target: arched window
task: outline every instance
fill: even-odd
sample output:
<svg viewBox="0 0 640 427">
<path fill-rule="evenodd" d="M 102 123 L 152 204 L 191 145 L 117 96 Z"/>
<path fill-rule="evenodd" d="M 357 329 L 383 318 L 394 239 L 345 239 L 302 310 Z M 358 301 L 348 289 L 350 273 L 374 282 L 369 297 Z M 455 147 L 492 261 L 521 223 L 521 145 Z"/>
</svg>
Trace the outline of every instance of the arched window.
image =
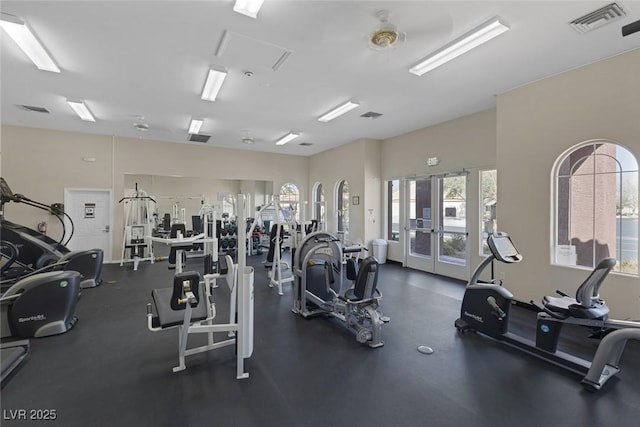
<svg viewBox="0 0 640 427">
<path fill-rule="evenodd" d="M 322 225 L 325 221 L 325 199 L 323 187 L 322 183 L 316 183 L 314 187 L 313 194 L 313 199 L 314 205 L 312 209 L 312 213 L 313 217 L 318 223 L 318 229 L 323 229 Z"/>
<path fill-rule="evenodd" d="M 281 186 L 279 197 L 280 204 L 285 212 L 287 219 L 291 218 L 290 212 L 293 211 L 294 215 L 293 217 L 296 221 L 300 221 L 300 194 L 298 189 L 296 185 L 292 183 L 286 183 Z"/>
<path fill-rule="evenodd" d="M 337 231 L 344 233 L 348 232 L 349 228 L 349 186 L 347 180 L 341 180 L 338 184 L 336 188 L 337 210 L 338 217 L 337 226 Z"/>
<path fill-rule="evenodd" d="M 554 249 L 553 260 L 554 264 L 582 266 L 592 268 L 605 257 L 614 257 L 618 261 L 613 271 L 638 275 L 638 162 L 632 153 L 623 146 L 605 140 L 597 140 L 580 144 L 572 148 L 557 159 L 553 175 L 555 191 L 555 229 L 553 245 Z"/>
</svg>

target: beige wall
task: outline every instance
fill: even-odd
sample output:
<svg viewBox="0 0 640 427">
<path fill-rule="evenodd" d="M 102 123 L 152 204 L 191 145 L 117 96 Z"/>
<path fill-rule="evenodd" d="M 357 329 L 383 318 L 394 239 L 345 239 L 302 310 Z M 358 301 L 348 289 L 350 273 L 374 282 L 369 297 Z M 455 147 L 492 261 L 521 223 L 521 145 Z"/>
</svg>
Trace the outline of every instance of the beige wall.
<svg viewBox="0 0 640 427">
<path fill-rule="evenodd" d="M 381 145 L 382 171 L 381 180 L 383 186 L 386 180 L 418 176 L 424 176 L 466 170 L 476 178 L 468 180 L 468 193 L 477 192 L 477 175 L 479 170 L 495 168 L 496 146 L 496 111 L 491 109 L 385 140 Z M 479 247 L 479 222 L 477 205 L 469 204 L 467 208 L 467 220 L 469 235 L 469 247 L 472 248 L 470 264 L 474 266 L 480 262 L 479 251 L 474 249 Z M 403 248 L 396 242 L 389 242 L 387 258 L 401 262 L 403 258 Z M 426 166 L 429 157 L 438 157 L 440 163 L 435 166 Z"/>
<path fill-rule="evenodd" d="M 307 164 L 309 160 L 305 157 L 225 149 L 189 144 L 179 144 L 139 139 L 120 138 L 20 127 L 2 126 L 2 174 L 14 191 L 48 204 L 63 201 L 64 188 L 112 188 L 114 196 L 113 258 L 119 260 L 122 242 L 122 230 L 124 226 L 123 210 L 117 208 L 117 201 L 124 195 L 125 174 L 168 176 L 177 176 L 207 180 L 256 180 L 273 182 L 273 188 L 278 189 L 284 182 L 293 182 L 301 189 L 303 201 L 308 198 Z M 47 213 L 11 203 L 6 205 L 6 218 L 35 229 L 38 222 L 47 221 L 50 225 L 49 234 L 53 237 L 60 236 L 60 228 L 55 224 L 57 220 Z M 81 157 L 94 157 L 96 162 L 84 162 Z"/>
<path fill-rule="evenodd" d="M 507 286 L 520 300 L 538 299 L 560 287 L 572 293 L 589 272 L 570 268 L 550 265 L 551 256 L 552 212 L 551 173 L 555 161 L 564 151 L 581 142 L 597 138 L 609 139 L 625 146 L 640 160 L 640 49 L 516 89 L 498 97 L 497 111 L 498 216 L 499 227 L 512 235 L 517 247 L 524 256 L 524 261 L 514 265 L 499 265 L 498 269 L 504 272 Z M 601 295 L 606 299 L 614 317 L 640 319 L 640 283 L 637 277 L 612 274 L 601 289 Z"/>
<path fill-rule="evenodd" d="M 363 222 L 364 232 L 364 238 L 361 240 L 369 245 L 372 239 L 381 238 L 383 235 L 382 223 L 384 218 L 382 200 L 383 188 L 381 178 L 381 154 L 382 142 L 374 140 L 367 140 L 364 145 L 365 154 L 364 157 L 365 161 L 363 173 L 364 173 L 364 187 L 361 191 L 359 210 Z"/>
<path fill-rule="evenodd" d="M 309 170 L 309 195 L 314 184 L 320 182 L 323 186 L 326 204 L 327 231 L 334 234 L 337 229 L 337 207 L 335 194 L 338 182 L 344 179 L 349 183 L 350 197 L 359 196 L 360 204 L 356 206 L 351 204 L 349 214 L 349 230 L 348 239 L 354 242 L 361 242 L 367 244 L 374 238 L 380 237 L 380 220 L 379 214 L 381 210 L 379 190 L 380 190 L 380 141 L 369 139 L 361 139 L 351 143 L 326 151 L 310 157 Z M 373 209 L 373 222 L 367 220 L 366 209 Z"/>
<path fill-rule="evenodd" d="M 108 189 L 112 187 L 112 150 L 111 137 L 72 133 L 49 130 L 2 126 L 2 175 L 14 193 L 20 193 L 32 199 L 48 205 L 58 202 L 63 203 L 64 197 L 64 188 L 91 188 Z M 10 203 L 5 206 L 5 218 L 36 230 L 37 223 L 44 222 L 48 224 L 47 234 L 56 240 L 62 238 L 62 228 L 58 220 L 48 213 L 22 204 Z M 82 157 L 95 158 L 95 162 L 84 162 Z"/>
</svg>

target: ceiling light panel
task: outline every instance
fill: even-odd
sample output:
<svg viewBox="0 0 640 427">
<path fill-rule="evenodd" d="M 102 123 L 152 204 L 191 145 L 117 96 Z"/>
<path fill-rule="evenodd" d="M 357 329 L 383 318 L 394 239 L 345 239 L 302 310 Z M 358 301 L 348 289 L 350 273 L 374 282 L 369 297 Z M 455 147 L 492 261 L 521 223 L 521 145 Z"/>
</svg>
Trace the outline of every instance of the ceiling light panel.
<svg viewBox="0 0 640 427">
<path fill-rule="evenodd" d="M 192 119 L 190 123 L 190 125 L 188 131 L 189 134 L 197 134 L 199 133 L 204 121 L 202 120 L 196 119 Z"/>
<path fill-rule="evenodd" d="M 300 133 L 298 133 L 290 132 L 276 141 L 275 145 L 283 145 L 287 143 L 300 136 Z"/>
<path fill-rule="evenodd" d="M 257 18 L 257 15 L 264 1 L 265 0 L 236 0 L 233 9 L 236 12 L 255 19 Z"/>
<path fill-rule="evenodd" d="M 318 118 L 318 121 L 324 122 L 328 122 L 356 108 L 361 104 L 352 101 L 348 101 L 331 110 Z"/>
<path fill-rule="evenodd" d="M 3 13 L 0 16 L 0 25 L 14 41 L 31 61 L 35 64 L 37 68 L 41 70 L 59 73 L 60 69 L 41 43 L 25 22 L 16 16 Z"/>
<path fill-rule="evenodd" d="M 226 69 L 219 67 L 210 67 L 205 83 L 201 96 L 203 100 L 211 101 L 215 101 L 218 94 L 227 75 Z"/>
<path fill-rule="evenodd" d="M 432 53 L 420 61 L 409 69 L 411 73 L 420 76 L 473 49 L 507 31 L 509 27 L 503 23 L 499 17 L 495 17 Z"/>
<path fill-rule="evenodd" d="M 66 101 L 69 105 L 74 111 L 82 120 L 87 121 L 96 122 L 94 117 L 86 105 L 83 101 L 77 101 L 68 99 Z"/>
</svg>

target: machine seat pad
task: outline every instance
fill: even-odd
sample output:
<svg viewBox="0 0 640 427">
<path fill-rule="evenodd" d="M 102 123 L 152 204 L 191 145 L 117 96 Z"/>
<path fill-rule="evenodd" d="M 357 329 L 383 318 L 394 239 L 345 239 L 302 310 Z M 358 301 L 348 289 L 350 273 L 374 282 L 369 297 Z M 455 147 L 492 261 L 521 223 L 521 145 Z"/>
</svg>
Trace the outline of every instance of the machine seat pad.
<svg viewBox="0 0 640 427">
<path fill-rule="evenodd" d="M 160 325 L 163 329 L 183 324 L 185 311 L 183 310 L 176 311 L 171 308 L 170 303 L 172 296 L 173 288 L 164 288 L 160 289 L 154 289 L 152 292 L 152 296 Z M 206 319 L 207 315 L 207 309 L 206 304 L 202 303 L 195 307 L 192 312 L 191 323 Z M 199 291 L 201 300 L 206 301 L 204 294 L 204 287 L 201 286 Z"/>
<path fill-rule="evenodd" d="M 358 297 L 356 296 L 355 292 L 355 288 L 351 288 L 346 291 L 343 298 L 346 302 L 346 300 L 353 302 L 358 302 L 360 301 Z M 378 290 L 376 289 L 373 296 L 370 298 L 361 301 L 369 301 L 378 299 L 380 295 Z"/>
<path fill-rule="evenodd" d="M 544 306 L 550 310 L 556 313 L 569 315 L 569 306 L 578 304 L 575 298 L 567 297 L 560 297 L 544 296 L 543 299 Z"/>
<path fill-rule="evenodd" d="M 351 253 L 358 253 L 362 251 L 363 249 L 363 247 L 359 245 L 354 245 L 352 246 L 347 246 L 343 247 L 343 252 L 344 254 Z"/>
</svg>

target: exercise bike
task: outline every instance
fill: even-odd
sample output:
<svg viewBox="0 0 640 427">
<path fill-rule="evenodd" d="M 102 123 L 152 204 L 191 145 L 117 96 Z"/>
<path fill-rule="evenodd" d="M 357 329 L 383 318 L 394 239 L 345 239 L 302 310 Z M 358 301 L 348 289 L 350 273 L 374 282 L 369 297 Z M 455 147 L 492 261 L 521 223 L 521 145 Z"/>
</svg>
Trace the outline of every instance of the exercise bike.
<svg viewBox="0 0 640 427">
<path fill-rule="evenodd" d="M 454 322 L 458 332 L 475 331 L 529 354 L 583 376 L 582 384 L 590 391 L 598 391 L 606 381 L 620 372 L 619 362 L 628 339 L 640 340 L 640 331 L 636 322 L 618 323 L 619 329 L 607 335 L 600 343 L 592 362 L 588 360 L 557 350 L 561 329 L 565 323 L 581 324 L 588 326 L 607 323 L 608 307 L 598 298 L 589 298 L 589 304 L 585 304 L 581 295 L 593 295 L 593 289 L 597 290 L 615 263 L 615 259 L 606 259 L 599 263 L 579 289 L 576 300 L 565 295 L 563 301 L 547 299 L 547 307 L 538 307 L 540 311 L 537 316 L 536 338 L 534 342 L 509 331 L 510 308 L 514 297 L 503 285 L 490 282 L 481 282 L 480 277 L 484 269 L 495 260 L 506 263 L 518 263 L 524 258 L 518 251 L 507 233 L 498 232 L 489 235 L 487 241 L 491 254 L 476 269 L 466 288 L 462 304 L 460 317 Z"/>
</svg>

